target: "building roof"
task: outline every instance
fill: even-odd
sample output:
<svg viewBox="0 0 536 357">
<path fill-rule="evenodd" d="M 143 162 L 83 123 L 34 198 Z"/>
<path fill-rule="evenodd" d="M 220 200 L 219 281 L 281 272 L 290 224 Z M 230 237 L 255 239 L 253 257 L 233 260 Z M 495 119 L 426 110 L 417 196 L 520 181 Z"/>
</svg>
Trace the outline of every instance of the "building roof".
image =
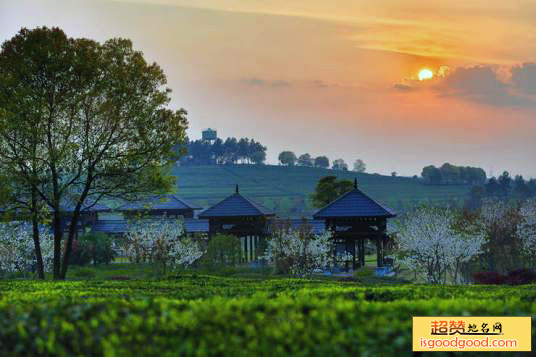
<svg viewBox="0 0 536 357">
<path fill-rule="evenodd" d="M 93 227 L 93 231 L 97 232 L 101 232 L 111 234 L 121 234 L 127 231 L 127 227 L 128 221 L 123 219 L 100 220 L 99 218 Z M 205 233 L 209 231 L 209 225 L 208 220 L 188 219 L 184 219 L 184 227 L 187 233 Z M 155 219 L 145 219 L 145 221 L 155 221 Z"/>
<path fill-rule="evenodd" d="M 128 202 L 117 209 L 118 211 L 141 210 L 147 209 L 162 210 L 199 210 L 203 208 L 190 202 L 189 202 L 173 194 L 168 194 L 166 195 L 159 195 L 153 196 L 144 200 L 137 201 L 133 202 Z"/>
<path fill-rule="evenodd" d="M 354 189 L 344 194 L 329 204 L 319 210 L 313 215 L 314 219 L 336 218 L 340 217 L 344 218 L 359 217 L 383 217 L 388 218 L 397 216 L 395 212 L 377 202 L 357 188 L 357 181 L 354 184 Z"/>
<path fill-rule="evenodd" d="M 199 218 L 224 217 L 262 216 L 274 216 L 275 214 L 271 211 L 257 203 L 254 202 L 240 195 L 237 184 L 235 193 L 209 208 L 199 214 Z"/>
<path fill-rule="evenodd" d="M 93 227 L 93 231 L 111 234 L 121 234 L 125 232 L 127 227 L 128 221 L 123 219 L 114 219 L 106 220 L 98 219 Z M 184 224 L 186 232 L 191 233 L 209 233 L 209 221 L 205 219 L 185 219 Z M 322 234 L 325 230 L 325 224 L 324 220 L 307 220 L 306 224 L 311 226 L 312 232 L 315 234 Z M 290 221 L 292 228 L 297 229 L 305 222 L 301 219 L 291 219 Z M 155 219 L 144 219 L 150 221 L 156 220 Z"/>
<path fill-rule="evenodd" d="M 82 205 L 81 212 L 104 212 L 111 211 L 109 207 L 103 204 L 98 203 L 94 203 L 86 200 L 87 201 Z M 60 210 L 63 212 L 73 212 L 75 208 L 75 205 L 70 202 L 66 201 L 60 205 Z"/>
<path fill-rule="evenodd" d="M 82 206 L 81 211 L 82 213 L 93 212 L 104 212 L 111 211 L 109 207 L 103 204 L 97 203 L 92 202 L 94 201 L 86 200 Z M 63 201 L 60 205 L 60 211 L 69 213 L 74 212 L 75 207 L 76 207 L 74 203 L 67 200 L 63 200 Z M 5 206 L 0 208 L 0 214 L 10 209 L 9 207 Z M 16 211 L 20 211 L 17 207 Z"/>
</svg>

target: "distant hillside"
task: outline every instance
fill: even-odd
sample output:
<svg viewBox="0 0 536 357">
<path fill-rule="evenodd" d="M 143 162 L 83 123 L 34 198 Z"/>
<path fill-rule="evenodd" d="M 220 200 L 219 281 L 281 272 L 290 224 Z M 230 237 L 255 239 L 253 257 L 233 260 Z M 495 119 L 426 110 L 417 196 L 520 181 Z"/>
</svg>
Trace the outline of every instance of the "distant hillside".
<svg viewBox="0 0 536 357">
<path fill-rule="evenodd" d="M 317 182 L 321 177 L 332 175 L 353 180 L 356 176 L 361 189 L 375 199 L 391 208 L 400 211 L 416 205 L 421 202 L 445 203 L 464 199 L 470 187 L 463 185 L 450 186 L 440 185 L 423 185 L 412 178 L 404 177 L 396 177 L 305 167 L 238 165 L 228 166 L 190 166 L 176 167 L 173 174 L 177 176 L 178 194 L 183 197 L 203 206 L 207 207 L 233 193 L 236 184 L 240 185 L 240 192 L 267 207 L 276 211 L 279 215 L 295 217 L 308 216 L 315 210 L 312 206 L 310 196 L 314 189 Z"/>
</svg>

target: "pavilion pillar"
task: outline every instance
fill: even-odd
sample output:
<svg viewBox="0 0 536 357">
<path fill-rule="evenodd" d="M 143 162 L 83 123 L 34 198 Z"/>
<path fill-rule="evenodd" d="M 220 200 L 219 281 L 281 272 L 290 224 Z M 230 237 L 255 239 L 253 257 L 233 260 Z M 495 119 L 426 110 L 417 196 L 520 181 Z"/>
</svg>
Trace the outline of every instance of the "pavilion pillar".
<svg viewBox="0 0 536 357">
<path fill-rule="evenodd" d="M 377 266 L 379 267 L 383 267 L 384 265 L 384 247 L 386 232 L 386 220 L 382 220 L 378 226 L 378 233 L 376 237 L 377 251 Z"/>
<path fill-rule="evenodd" d="M 255 259 L 255 254 L 254 245 L 253 236 L 249 236 L 250 248 L 250 261 L 251 261 Z"/>
<path fill-rule="evenodd" d="M 361 268 L 365 267 L 365 240 L 362 238 L 360 238 L 358 242 L 359 250 L 359 263 Z"/>
<path fill-rule="evenodd" d="M 246 236 L 242 238 L 244 239 L 244 259 L 247 264 L 248 261 L 248 251 L 247 240 L 247 236 Z"/>
<path fill-rule="evenodd" d="M 356 244 L 357 262 L 360 268 L 361 268 L 361 240 L 359 237 L 356 242 Z"/>
<path fill-rule="evenodd" d="M 365 252 L 366 239 L 363 239 L 362 242 L 362 251 L 361 262 L 363 267 L 365 267 L 365 260 L 366 250 Z"/>
<path fill-rule="evenodd" d="M 356 240 L 354 237 L 352 240 L 353 251 L 352 249 L 352 269 L 355 270 L 356 268 Z"/>
<path fill-rule="evenodd" d="M 379 267 L 383 267 L 383 240 L 379 235 L 376 239 L 377 255 L 377 266 Z"/>
</svg>

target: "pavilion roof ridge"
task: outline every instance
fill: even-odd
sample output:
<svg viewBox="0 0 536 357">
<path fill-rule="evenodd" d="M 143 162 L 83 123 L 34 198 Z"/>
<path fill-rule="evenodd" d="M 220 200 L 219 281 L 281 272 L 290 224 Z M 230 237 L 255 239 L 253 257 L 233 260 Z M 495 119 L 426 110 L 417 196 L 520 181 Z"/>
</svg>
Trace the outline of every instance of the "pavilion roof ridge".
<svg viewBox="0 0 536 357">
<path fill-rule="evenodd" d="M 238 192 L 235 193 L 227 197 L 199 214 L 198 218 L 219 217 L 242 216 L 272 216 L 275 214 L 263 206 L 245 197 Z"/>
<path fill-rule="evenodd" d="M 373 199 L 358 188 L 354 186 L 354 188 L 340 196 L 338 198 L 321 208 L 313 214 L 313 219 L 333 217 L 386 217 L 388 218 L 397 216 L 395 212 L 386 206 Z M 351 201 L 350 196 L 355 196 L 356 200 L 352 200 L 352 202 L 344 202 L 347 201 Z M 356 207 L 359 202 L 360 207 Z M 336 207 L 339 205 L 343 207 Z"/>
</svg>

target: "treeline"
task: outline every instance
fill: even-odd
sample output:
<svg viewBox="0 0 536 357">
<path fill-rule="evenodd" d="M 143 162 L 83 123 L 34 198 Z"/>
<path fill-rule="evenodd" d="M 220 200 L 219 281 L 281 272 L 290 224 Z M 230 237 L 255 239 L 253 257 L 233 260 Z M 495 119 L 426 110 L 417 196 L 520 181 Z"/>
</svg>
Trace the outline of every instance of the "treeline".
<svg viewBox="0 0 536 357">
<path fill-rule="evenodd" d="M 180 161 L 180 165 L 214 165 L 237 164 L 253 164 L 262 165 L 266 160 L 266 153 L 267 147 L 258 142 L 253 139 L 245 138 L 237 139 L 233 137 L 224 140 L 218 138 L 213 142 L 201 140 L 187 141 L 186 146 L 187 153 Z"/>
<path fill-rule="evenodd" d="M 295 153 L 291 151 L 284 151 L 279 154 L 278 158 L 280 165 L 291 166 L 302 166 L 309 167 L 326 168 L 326 169 L 330 167 L 330 161 L 327 156 L 323 156 L 313 157 L 308 153 L 303 154 L 297 157 Z M 343 159 L 337 159 L 333 160 L 331 168 L 335 170 L 349 171 L 348 165 Z M 354 163 L 353 167 L 353 171 L 358 172 L 365 172 L 366 168 L 366 164 L 361 159 L 357 159 Z"/>
<path fill-rule="evenodd" d="M 485 172 L 482 168 L 465 166 L 457 166 L 446 163 L 438 168 L 433 165 L 427 166 L 423 168 L 421 175 L 425 183 L 434 184 L 465 184 L 480 185 L 485 183 L 487 178 Z"/>
<path fill-rule="evenodd" d="M 536 179 L 525 180 L 522 175 L 516 175 L 513 179 L 507 171 L 504 171 L 503 174 L 496 178 L 492 176 L 486 183 L 479 185 L 475 185 L 471 190 L 467 204 L 467 208 L 480 208 L 484 200 L 488 199 L 505 201 L 520 200 L 524 200 L 536 197 Z"/>
</svg>

